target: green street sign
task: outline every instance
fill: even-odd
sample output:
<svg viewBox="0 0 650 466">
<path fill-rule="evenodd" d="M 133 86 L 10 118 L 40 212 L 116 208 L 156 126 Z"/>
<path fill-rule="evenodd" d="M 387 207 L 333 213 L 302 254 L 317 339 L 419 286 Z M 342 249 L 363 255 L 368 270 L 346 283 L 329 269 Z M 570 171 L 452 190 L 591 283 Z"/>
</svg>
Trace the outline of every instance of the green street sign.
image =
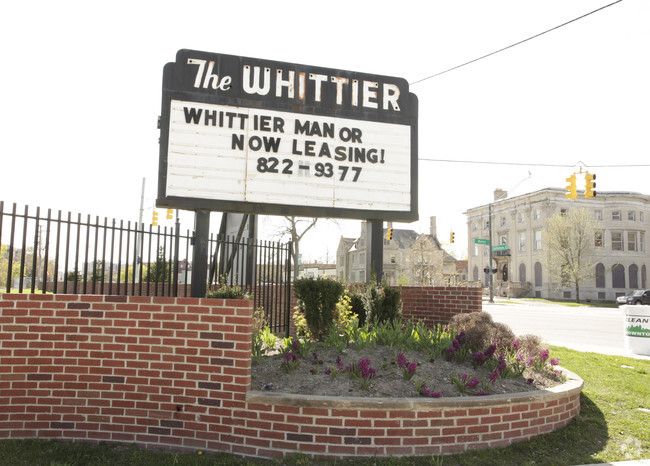
<svg viewBox="0 0 650 466">
<path fill-rule="evenodd" d="M 478 238 L 474 240 L 475 244 L 482 244 L 487 245 L 489 244 L 489 240 L 485 239 L 478 239 Z"/>
<path fill-rule="evenodd" d="M 508 248 L 508 246 L 504 244 L 500 245 L 497 245 L 492 247 L 492 251 L 500 251 L 507 250 Z"/>
</svg>

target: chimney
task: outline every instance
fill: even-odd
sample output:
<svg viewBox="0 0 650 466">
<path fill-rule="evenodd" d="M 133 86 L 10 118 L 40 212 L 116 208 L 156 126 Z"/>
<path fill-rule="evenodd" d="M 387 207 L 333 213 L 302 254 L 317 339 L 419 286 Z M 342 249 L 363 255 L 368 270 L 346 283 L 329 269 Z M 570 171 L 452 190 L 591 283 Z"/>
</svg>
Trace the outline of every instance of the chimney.
<svg viewBox="0 0 650 466">
<path fill-rule="evenodd" d="M 430 235 L 434 237 L 438 236 L 437 235 L 436 218 L 437 217 L 434 216 L 430 217 Z"/>
<path fill-rule="evenodd" d="M 494 191 L 494 201 L 496 201 L 507 198 L 508 192 L 500 188 L 496 188 Z"/>
</svg>

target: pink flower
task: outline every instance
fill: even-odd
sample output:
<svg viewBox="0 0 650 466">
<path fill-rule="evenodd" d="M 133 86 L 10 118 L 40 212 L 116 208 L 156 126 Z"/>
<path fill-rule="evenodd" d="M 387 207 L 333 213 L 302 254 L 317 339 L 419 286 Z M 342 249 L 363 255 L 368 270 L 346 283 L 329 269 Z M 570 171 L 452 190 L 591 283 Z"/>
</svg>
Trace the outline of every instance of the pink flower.
<svg viewBox="0 0 650 466">
<path fill-rule="evenodd" d="M 553 366 L 557 366 L 559 363 L 559 358 L 553 358 L 555 359 L 551 359 L 550 364 Z"/>
</svg>

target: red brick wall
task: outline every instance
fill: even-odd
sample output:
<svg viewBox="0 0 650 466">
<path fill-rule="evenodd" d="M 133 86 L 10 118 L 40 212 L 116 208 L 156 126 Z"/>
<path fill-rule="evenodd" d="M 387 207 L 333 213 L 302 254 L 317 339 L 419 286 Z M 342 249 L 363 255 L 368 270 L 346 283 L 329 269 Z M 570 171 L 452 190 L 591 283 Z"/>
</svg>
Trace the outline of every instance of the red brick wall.
<svg viewBox="0 0 650 466">
<path fill-rule="evenodd" d="M 508 445 L 562 427 L 579 412 L 582 381 L 569 372 L 570 382 L 554 389 L 521 395 L 406 400 L 384 399 L 380 400 L 321 398 L 251 391 L 251 331 L 252 301 L 232 300 L 81 295 L 0 294 L 0 438 L 52 438 L 91 442 L 106 441 L 138 443 L 142 446 L 183 450 L 225 451 L 244 456 L 276 457 L 300 451 L 318 457 L 430 455 L 479 448 Z"/>
<path fill-rule="evenodd" d="M 402 314 L 404 319 L 423 320 L 427 326 L 433 327 L 437 324 L 446 325 L 455 314 L 477 312 L 482 311 L 482 289 L 477 287 L 419 287 L 409 286 L 401 288 Z"/>
</svg>

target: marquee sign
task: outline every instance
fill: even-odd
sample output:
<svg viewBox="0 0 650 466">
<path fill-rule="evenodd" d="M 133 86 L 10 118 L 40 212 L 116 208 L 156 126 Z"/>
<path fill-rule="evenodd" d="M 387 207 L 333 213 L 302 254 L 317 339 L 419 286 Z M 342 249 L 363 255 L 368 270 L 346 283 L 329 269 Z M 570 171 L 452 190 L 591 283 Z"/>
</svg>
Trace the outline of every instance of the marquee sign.
<svg viewBox="0 0 650 466">
<path fill-rule="evenodd" d="M 417 220 L 417 99 L 404 79 L 251 58 L 180 49 L 174 63 L 166 64 L 163 74 L 158 206 L 262 214 L 314 216 L 411 221 Z"/>
</svg>

